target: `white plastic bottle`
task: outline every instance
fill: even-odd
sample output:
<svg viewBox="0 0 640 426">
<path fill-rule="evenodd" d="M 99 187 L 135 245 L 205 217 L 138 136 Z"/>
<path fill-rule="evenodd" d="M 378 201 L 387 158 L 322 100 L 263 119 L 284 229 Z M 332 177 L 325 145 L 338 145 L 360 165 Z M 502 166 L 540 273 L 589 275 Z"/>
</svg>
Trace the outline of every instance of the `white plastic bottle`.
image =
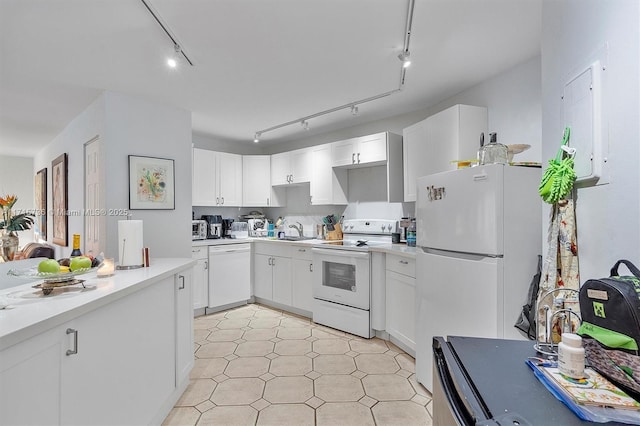
<svg viewBox="0 0 640 426">
<path fill-rule="evenodd" d="M 572 378 L 579 379 L 584 377 L 585 359 L 585 351 L 582 345 L 582 339 L 579 335 L 571 333 L 562 333 L 562 340 L 558 345 L 558 367 L 560 372 L 565 375 Z"/>
</svg>

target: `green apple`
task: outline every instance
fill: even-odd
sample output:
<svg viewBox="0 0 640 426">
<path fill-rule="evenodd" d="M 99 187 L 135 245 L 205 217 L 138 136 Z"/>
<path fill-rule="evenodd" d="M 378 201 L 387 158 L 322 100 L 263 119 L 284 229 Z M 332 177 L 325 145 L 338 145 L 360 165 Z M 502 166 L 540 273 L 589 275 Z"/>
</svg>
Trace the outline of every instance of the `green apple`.
<svg viewBox="0 0 640 426">
<path fill-rule="evenodd" d="M 48 259 L 40 262 L 38 266 L 38 272 L 43 273 L 58 273 L 60 270 L 60 266 L 56 260 L 54 259 Z"/>
<path fill-rule="evenodd" d="M 73 271 L 81 269 L 87 269 L 91 268 L 92 263 L 90 258 L 83 256 L 77 256 L 79 257 L 75 257 L 71 258 L 70 264 L 69 266 L 71 271 Z"/>
</svg>

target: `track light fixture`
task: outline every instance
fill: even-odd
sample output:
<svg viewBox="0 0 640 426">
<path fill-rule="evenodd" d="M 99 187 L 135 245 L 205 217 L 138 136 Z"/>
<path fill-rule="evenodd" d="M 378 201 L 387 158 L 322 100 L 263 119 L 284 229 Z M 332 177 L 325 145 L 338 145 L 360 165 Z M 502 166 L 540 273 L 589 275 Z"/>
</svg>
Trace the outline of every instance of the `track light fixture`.
<svg viewBox="0 0 640 426">
<path fill-rule="evenodd" d="M 256 132 L 254 136 L 254 143 L 258 143 L 260 139 L 261 134 L 259 133 L 261 132 Z"/>
<path fill-rule="evenodd" d="M 411 65 L 410 52 L 407 50 L 399 54 L 398 57 L 402 62 L 403 64 L 403 68 L 406 68 L 410 66 Z"/>
<path fill-rule="evenodd" d="M 407 67 L 411 64 L 409 48 L 412 25 L 412 21 L 414 12 L 415 0 L 407 0 L 408 3 L 403 47 L 401 52 L 398 56 L 402 63 L 398 88 L 366 98 L 352 101 L 346 104 L 322 111 L 264 129 L 257 132 L 253 142 L 258 142 L 258 138 L 261 134 L 299 123 L 306 131 L 310 128 L 307 120 L 322 116 L 341 110 L 350 108 L 353 116 L 358 114 L 358 105 L 386 97 L 399 92 L 404 88 Z M 140 0 L 144 2 L 148 0 Z"/>
<path fill-rule="evenodd" d="M 175 56 L 167 59 L 167 65 L 172 68 L 175 68 L 178 64 L 179 57 L 183 57 L 190 66 L 195 66 L 191 60 L 184 51 L 177 40 L 177 38 L 174 34 L 170 29 L 168 25 L 160 16 L 158 12 L 154 9 L 150 3 L 150 0 L 140 0 L 143 4 L 147 10 L 152 16 L 165 33 L 166 35 L 171 41 L 174 44 Z"/>
<path fill-rule="evenodd" d="M 174 44 L 174 55 L 170 56 L 167 60 L 167 65 L 171 68 L 176 68 L 178 63 L 179 57 L 181 53 L 181 48 L 178 44 Z"/>
</svg>

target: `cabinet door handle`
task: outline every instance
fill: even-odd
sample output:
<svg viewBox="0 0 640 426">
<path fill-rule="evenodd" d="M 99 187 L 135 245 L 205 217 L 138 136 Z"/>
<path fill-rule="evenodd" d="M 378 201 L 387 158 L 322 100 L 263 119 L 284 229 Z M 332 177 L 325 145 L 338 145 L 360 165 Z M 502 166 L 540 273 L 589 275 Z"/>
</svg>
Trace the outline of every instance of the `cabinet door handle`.
<svg viewBox="0 0 640 426">
<path fill-rule="evenodd" d="M 182 275 L 180 275 L 177 277 L 181 280 L 181 284 L 178 289 L 181 290 L 185 288 L 185 277 Z"/>
<path fill-rule="evenodd" d="M 355 153 L 352 153 L 352 164 L 355 164 Z"/>
<path fill-rule="evenodd" d="M 74 329 L 70 328 L 66 329 L 66 334 L 73 334 L 74 336 L 73 350 L 70 349 L 66 351 L 66 356 L 68 356 L 73 355 L 78 353 L 78 331 Z"/>
<path fill-rule="evenodd" d="M 271 204 L 269 202 L 270 200 L 268 196 L 267 199 L 267 205 Z"/>
<path fill-rule="evenodd" d="M 220 203 L 219 197 L 216 197 L 216 205 L 219 205 Z"/>
<path fill-rule="evenodd" d="M 224 197 L 221 197 L 221 204 L 224 205 Z"/>
<path fill-rule="evenodd" d="M 290 181 L 288 182 L 293 183 L 293 176 L 291 173 L 290 177 Z"/>
<path fill-rule="evenodd" d="M 360 153 L 357 153 L 357 163 L 360 164 Z"/>
<path fill-rule="evenodd" d="M 313 272 L 313 264 L 311 263 L 310 262 L 309 267 L 310 272 Z"/>
<path fill-rule="evenodd" d="M 272 265 L 271 260 L 272 262 L 272 258 L 270 256 L 268 259 L 268 265 Z"/>
<path fill-rule="evenodd" d="M 208 261 L 207 259 L 204 263 L 205 266 L 204 267 L 205 270 L 208 270 Z"/>
<path fill-rule="evenodd" d="M 298 249 L 299 252 L 306 252 L 306 249 Z"/>
<path fill-rule="evenodd" d="M 409 262 L 408 261 L 400 260 L 399 263 L 406 265 L 408 265 Z"/>
<path fill-rule="evenodd" d="M 273 260 L 272 261 L 271 265 L 274 266 L 275 266 L 275 260 L 277 259 L 274 258 L 270 258 Z"/>
</svg>

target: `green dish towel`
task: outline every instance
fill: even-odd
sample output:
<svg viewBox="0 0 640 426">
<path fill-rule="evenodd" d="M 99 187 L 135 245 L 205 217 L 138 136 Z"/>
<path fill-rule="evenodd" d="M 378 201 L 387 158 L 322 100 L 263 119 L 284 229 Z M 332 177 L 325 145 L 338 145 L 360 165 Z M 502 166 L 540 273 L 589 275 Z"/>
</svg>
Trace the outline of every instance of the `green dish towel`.
<svg viewBox="0 0 640 426">
<path fill-rule="evenodd" d="M 570 192 L 576 179 L 576 174 L 574 170 L 574 161 L 572 156 L 565 156 L 565 151 L 561 148 L 569 142 L 570 130 L 568 126 L 564 131 L 563 141 L 559 150 L 555 158 L 549 160 L 549 166 L 545 171 L 539 187 L 539 193 L 544 201 L 550 204 L 555 204 L 561 199 L 565 198 Z"/>
</svg>

